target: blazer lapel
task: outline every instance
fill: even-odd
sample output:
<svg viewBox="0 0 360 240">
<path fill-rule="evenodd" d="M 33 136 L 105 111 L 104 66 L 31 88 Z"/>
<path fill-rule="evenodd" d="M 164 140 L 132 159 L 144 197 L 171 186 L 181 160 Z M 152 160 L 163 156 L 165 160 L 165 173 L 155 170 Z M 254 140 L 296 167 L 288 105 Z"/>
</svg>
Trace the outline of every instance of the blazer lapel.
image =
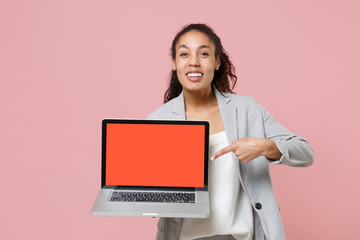
<svg viewBox="0 0 360 240">
<path fill-rule="evenodd" d="M 171 118 L 174 119 L 185 120 L 185 106 L 183 92 L 181 92 L 181 94 L 177 97 L 174 99 L 174 103 L 171 114 Z"/>
<path fill-rule="evenodd" d="M 238 139 L 239 139 L 238 132 L 238 110 L 235 104 L 232 103 L 231 100 L 230 94 L 224 93 L 220 93 L 216 88 L 215 90 L 215 94 L 217 99 L 220 112 L 224 127 L 227 137 L 229 145 L 234 141 Z M 243 184 L 242 179 L 240 175 L 240 167 L 241 163 L 238 162 L 240 162 L 234 153 L 232 151 L 233 160 L 236 168 L 239 169 L 238 174 L 238 176 L 242 184 Z"/>
<path fill-rule="evenodd" d="M 238 139 L 237 118 L 237 110 L 236 106 L 231 103 L 231 99 L 225 92 L 223 96 L 217 89 L 215 89 L 215 96 L 216 96 L 220 112 L 224 126 L 227 136 L 229 144 L 235 140 Z"/>
</svg>

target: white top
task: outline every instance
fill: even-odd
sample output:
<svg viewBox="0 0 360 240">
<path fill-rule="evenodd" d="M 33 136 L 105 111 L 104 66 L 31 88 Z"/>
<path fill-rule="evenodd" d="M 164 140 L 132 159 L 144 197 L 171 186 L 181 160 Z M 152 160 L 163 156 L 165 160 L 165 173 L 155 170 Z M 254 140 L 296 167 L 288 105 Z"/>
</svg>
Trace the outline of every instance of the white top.
<svg viewBox="0 0 360 240">
<path fill-rule="evenodd" d="M 209 161 L 209 187 L 210 209 L 210 217 L 205 219 L 194 219 L 188 218 L 184 219 L 180 236 L 180 240 L 192 239 L 217 235 L 231 235 L 238 240 L 251 240 L 253 236 L 253 218 L 252 207 L 247 195 L 243 190 L 240 183 L 239 176 L 238 162 L 235 162 L 231 154 L 233 153 L 229 153 L 219 157 L 213 161 Z M 210 147 L 209 152 L 209 157 L 219 150 L 229 145 L 225 131 L 210 135 L 209 143 Z"/>
</svg>

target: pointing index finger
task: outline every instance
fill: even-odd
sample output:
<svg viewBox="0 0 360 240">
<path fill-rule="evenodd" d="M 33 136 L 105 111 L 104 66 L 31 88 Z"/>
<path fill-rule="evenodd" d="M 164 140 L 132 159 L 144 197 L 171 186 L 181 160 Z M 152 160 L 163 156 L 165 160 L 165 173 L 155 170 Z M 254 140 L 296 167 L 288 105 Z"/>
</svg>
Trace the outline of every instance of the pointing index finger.
<svg viewBox="0 0 360 240">
<path fill-rule="evenodd" d="M 210 159 L 212 161 L 217 158 L 232 151 L 233 149 L 232 145 L 230 145 L 216 152 Z"/>
</svg>

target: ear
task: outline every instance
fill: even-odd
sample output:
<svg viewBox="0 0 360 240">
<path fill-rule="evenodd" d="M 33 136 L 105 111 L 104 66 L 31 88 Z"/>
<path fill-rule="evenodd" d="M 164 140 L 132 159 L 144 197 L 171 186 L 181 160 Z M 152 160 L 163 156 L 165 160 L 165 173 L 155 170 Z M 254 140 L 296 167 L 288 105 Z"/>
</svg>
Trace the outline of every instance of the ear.
<svg viewBox="0 0 360 240">
<path fill-rule="evenodd" d="M 173 70 L 174 71 L 176 71 L 176 65 L 174 60 L 172 60 Z"/>
<path fill-rule="evenodd" d="M 220 57 L 217 57 L 215 64 L 215 69 L 218 70 L 221 64 Z"/>
</svg>

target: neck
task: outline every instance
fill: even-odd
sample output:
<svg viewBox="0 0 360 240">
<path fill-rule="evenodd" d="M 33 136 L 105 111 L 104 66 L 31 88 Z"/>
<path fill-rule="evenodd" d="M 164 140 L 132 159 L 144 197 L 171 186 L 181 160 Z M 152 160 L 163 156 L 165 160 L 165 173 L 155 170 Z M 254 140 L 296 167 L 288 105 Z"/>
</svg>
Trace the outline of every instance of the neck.
<svg viewBox="0 0 360 240">
<path fill-rule="evenodd" d="M 185 108 L 186 110 L 204 108 L 215 105 L 217 105 L 217 102 L 215 94 L 212 90 L 211 88 L 201 92 L 193 92 L 184 90 L 183 93 L 184 94 Z"/>
</svg>

